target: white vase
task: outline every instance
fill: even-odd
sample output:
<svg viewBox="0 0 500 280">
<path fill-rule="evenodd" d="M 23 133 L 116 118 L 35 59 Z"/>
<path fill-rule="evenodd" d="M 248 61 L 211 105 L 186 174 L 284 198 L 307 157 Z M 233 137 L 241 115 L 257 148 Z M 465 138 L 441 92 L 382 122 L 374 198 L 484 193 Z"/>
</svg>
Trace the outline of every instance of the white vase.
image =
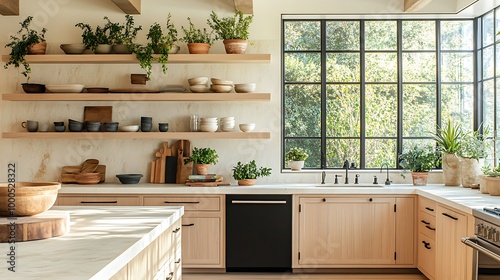
<svg viewBox="0 0 500 280">
<path fill-rule="evenodd" d="M 457 155 L 453 154 L 443 153 L 442 161 L 443 177 L 443 181 L 445 186 L 460 186 L 461 184 L 461 172 L 460 159 Z"/>
<path fill-rule="evenodd" d="M 462 158 L 461 161 L 461 176 L 462 186 L 465 187 L 469 188 L 474 184 L 479 184 L 480 180 L 479 176 L 482 174 L 481 169 L 482 164 L 479 160 L 468 158 Z"/>
<path fill-rule="evenodd" d="M 291 169 L 293 171 L 300 171 L 304 166 L 304 161 L 290 161 L 289 160 L 288 165 Z"/>
</svg>

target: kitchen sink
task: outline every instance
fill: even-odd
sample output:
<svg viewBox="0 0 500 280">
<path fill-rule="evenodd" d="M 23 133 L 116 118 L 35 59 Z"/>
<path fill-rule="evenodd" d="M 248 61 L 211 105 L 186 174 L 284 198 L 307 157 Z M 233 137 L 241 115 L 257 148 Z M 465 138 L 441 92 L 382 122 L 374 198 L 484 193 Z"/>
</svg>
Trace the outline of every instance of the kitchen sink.
<svg viewBox="0 0 500 280">
<path fill-rule="evenodd" d="M 327 184 L 321 184 L 314 186 L 317 187 L 345 187 L 362 188 L 384 188 L 384 185 L 378 184 L 338 184 L 331 183 Z"/>
</svg>

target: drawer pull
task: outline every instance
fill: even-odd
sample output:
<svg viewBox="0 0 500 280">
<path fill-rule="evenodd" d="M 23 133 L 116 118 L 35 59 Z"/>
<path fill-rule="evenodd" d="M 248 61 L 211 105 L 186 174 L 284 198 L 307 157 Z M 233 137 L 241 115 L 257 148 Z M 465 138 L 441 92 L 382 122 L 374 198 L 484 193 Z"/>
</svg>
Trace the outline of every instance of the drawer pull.
<svg viewBox="0 0 500 280">
<path fill-rule="evenodd" d="M 181 262 L 181 261 L 180 257 L 178 260 L 173 263 L 177 264 Z"/>
<path fill-rule="evenodd" d="M 434 209 L 433 208 L 425 207 L 425 209 L 429 211 L 434 212 Z"/>
<path fill-rule="evenodd" d="M 426 225 L 430 225 L 430 223 L 425 221 L 426 220 L 421 220 L 422 223 Z"/>
<path fill-rule="evenodd" d="M 196 225 L 193 223 L 189 223 L 191 224 L 182 224 L 183 227 L 190 227 Z"/>
<path fill-rule="evenodd" d="M 435 231 L 436 229 L 431 227 L 427 225 L 425 227 L 430 230 Z"/>
<path fill-rule="evenodd" d="M 431 249 L 430 244 L 430 243 L 423 241 L 421 242 L 423 243 L 425 248 L 430 250 Z"/>
<path fill-rule="evenodd" d="M 172 280 L 174 275 L 173 271 L 172 273 L 171 271 L 168 276 L 167 275 L 166 280 Z"/>
<path fill-rule="evenodd" d="M 180 230 L 180 228 L 175 228 L 177 229 L 173 230 L 173 233 L 178 233 Z"/>
<path fill-rule="evenodd" d="M 454 220 L 458 220 L 458 218 L 452 216 L 446 213 L 443 213 L 441 214 L 449 218 Z"/>
<path fill-rule="evenodd" d="M 197 204 L 201 203 L 198 201 L 194 201 L 193 202 L 183 201 L 185 202 L 181 201 L 174 202 L 170 201 L 166 201 L 163 203 L 170 204 Z"/>
<path fill-rule="evenodd" d="M 82 201 L 79 203 L 84 204 L 88 204 L 103 203 L 114 204 L 118 202 L 116 201 Z"/>
</svg>

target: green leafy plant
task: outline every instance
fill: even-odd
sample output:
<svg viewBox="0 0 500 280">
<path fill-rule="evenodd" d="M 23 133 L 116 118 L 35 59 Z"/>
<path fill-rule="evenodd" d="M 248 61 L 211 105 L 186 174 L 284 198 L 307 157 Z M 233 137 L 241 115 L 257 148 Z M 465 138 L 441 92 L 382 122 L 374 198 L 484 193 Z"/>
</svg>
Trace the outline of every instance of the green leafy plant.
<svg viewBox="0 0 500 280">
<path fill-rule="evenodd" d="M 192 154 L 189 158 L 184 160 L 185 163 L 194 162 L 192 163 L 199 164 L 216 164 L 218 161 L 218 155 L 216 151 L 216 150 L 209 148 L 197 148 L 195 147 L 192 152 Z"/>
<path fill-rule="evenodd" d="M 106 15 L 104 18 L 107 22 L 106 27 L 109 31 L 109 39 L 111 44 L 119 45 L 123 44 L 127 46 L 132 46 L 136 40 L 138 32 L 142 30 L 142 26 L 135 27 L 134 17 L 129 15 L 125 15 L 125 23 L 123 24 L 111 22 L 109 18 Z"/>
<path fill-rule="evenodd" d="M 110 35 L 110 27 L 111 27 L 109 23 L 102 27 L 97 25 L 95 32 L 90 24 L 82 23 L 78 23 L 74 26 L 82 29 L 82 42 L 88 50 L 89 49 L 95 51 L 99 44 L 111 44 Z"/>
<path fill-rule="evenodd" d="M 210 15 L 210 19 L 207 20 L 208 25 L 215 31 L 216 35 L 216 40 L 223 39 L 223 40 L 232 39 L 239 39 L 246 40 L 249 38 L 249 34 L 248 30 L 251 23 L 253 19 L 253 15 L 249 16 L 244 16 L 242 11 L 237 10 L 232 17 L 219 17 L 213 10 Z"/>
<path fill-rule="evenodd" d="M 464 133 L 460 124 L 454 125 L 452 124 L 450 119 L 448 119 L 446 125 L 443 127 L 438 127 L 437 132 L 433 133 L 433 138 L 436 142 L 439 148 L 442 152 L 452 154 L 456 154 L 460 152 L 461 146 L 461 140 L 464 134 Z"/>
<path fill-rule="evenodd" d="M 484 175 L 491 177 L 500 177 L 500 162 L 499 165 L 497 167 L 493 167 L 493 169 L 490 164 L 488 164 L 484 165 L 481 169 Z"/>
<path fill-rule="evenodd" d="M 10 38 L 11 42 L 4 47 L 10 47 L 11 49 L 10 56 L 4 67 L 6 70 L 11 64 L 18 69 L 21 65 L 24 67 L 24 71 L 20 73 L 26 77 L 28 82 L 29 82 L 31 70 L 29 63 L 26 61 L 25 57 L 29 52 L 30 48 L 34 45 L 38 43 L 45 42 L 45 34 L 47 31 L 44 27 L 39 31 L 29 28 L 33 18 L 32 16 L 28 16 L 23 22 L 20 22 L 21 28 L 17 33 L 17 35 L 11 35 Z"/>
<path fill-rule="evenodd" d="M 489 129 L 485 128 L 482 134 L 478 130 L 471 132 L 463 134 L 460 147 L 458 154 L 460 157 L 474 159 L 478 160 L 480 158 L 485 158 L 487 154 L 486 153 L 486 137 L 483 135 L 487 135 L 489 133 Z"/>
<path fill-rule="evenodd" d="M 309 156 L 302 148 L 298 147 L 292 147 L 285 155 L 285 160 L 288 161 L 302 161 L 306 160 Z"/>
<path fill-rule="evenodd" d="M 258 177 L 263 177 L 272 175 L 271 174 L 271 168 L 263 167 L 257 167 L 255 160 L 253 160 L 248 163 L 243 164 L 239 161 L 236 166 L 234 166 L 232 170 L 233 174 L 233 178 L 236 180 L 255 179 Z"/>
<path fill-rule="evenodd" d="M 440 162 L 440 156 L 436 149 L 431 146 L 423 147 L 415 146 L 406 152 L 399 155 L 399 164 L 403 169 L 408 170 L 412 172 L 427 172 L 431 170 L 437 166 Z"/>
<path fill-rule="evenodd" d="M 187 29 L 183 26 L 181 26 L 182 31 L 183 29 L 184 35 L 180 40 L 185 42 L 188 43 L 205 43 L 211 45 L 213 44 L 214 40 L 214 39 L 213 35 L 214 31 L 208 32 L 206 28 L 200 29 L 196 29 L 190 18 L 188 16 L 189 25 L 189 29 Z"/>
</svg>

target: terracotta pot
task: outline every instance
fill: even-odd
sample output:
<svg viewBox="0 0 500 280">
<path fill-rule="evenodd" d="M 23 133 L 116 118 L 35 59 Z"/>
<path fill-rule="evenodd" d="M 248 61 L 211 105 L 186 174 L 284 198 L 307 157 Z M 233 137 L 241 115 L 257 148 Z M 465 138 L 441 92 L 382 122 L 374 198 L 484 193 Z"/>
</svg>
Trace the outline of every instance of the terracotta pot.
<svg viewBox="0 0 500 280">
<path fill-rule="evenodd" d="M 111 53 L 112 49 L 112 45 L 108 44 L 99 44 L 96 48 L 94 52 L 96 54 L 107 54 Z"/>
<path fill-rule="evenodd" d="M 255 185 L 256 181 L 256 179 L 246 179 L 242 180 L 238 180 L 238 185 L 241 186 L 251 186 Z"/>
<path fill-rule="evenodd" d="M 229 39 L 227 40 L 223 40 L 223 42 L 227 54 L 244 54 L 246 50 L 248 44 L 248 40 L 236 39 Z"/>
<path fill-rule="evenodd" d="M 453 154 L 444 153 L 443 156 L 442 164 L 443 174 L 443 181 L 445 186 L 460 186 L 461 184 L 461 174 L 460 159 L 457 155 Z"/>
<path fill-rule="evenodd" d="M 500 196 L 500 177 L 491 177 L 482 175 L 481 178 L 481 182 L 480 189 L 481 192 L 484 193 L 481 189 L 482 188 L 484 188 L 487 192 L 488 193 L 493 196 Z"/>
<path fill-rule="evenodd" d="M 207 175 L 208 173 L 208 169 L 210 168 L 211 164 L 195 164 L 195 168 L 198 175 Z"/>
<path fill-rule="evenodd" d="M 42 42 L 32 45 L 28 51 L 28 54 L 33 55 L 42 55 L 46 53 L 47 42 Z"/>
<path fill-rule="evenodd" d="M 187 44 L 189 51 L 189 53 L 192 54 L 208 54 L 211 46 L 209 45 L 211 44 L 201 43 L 189 43 Z"/>
<path fill-rule="evenodd" d="M 485 194 L 489 194 L 488 189 L 488 184 L 487 179 L 488 177 L 484 175 L 480 175 L 479 177 L 480 181 L 479 189 L 481 193 Z"/>
<path fill-rule="evenodd" d="M 288 165 L 291 169 L 293 171 L 300 171 L 304 166 L 304 161 L 290 161 L 289 160 Z"/>
<path fill-rule="evenodd" d="M 412 174 L 413 185 L 416 186 L 423 186 L 427 185 L 428 173 L 429 172 L 414 172 L 410 173 Z"/>
<path fill-rule="evenodd" d="M 479 184 L 480 180 L 479 176 L 482 174 L 481 170 L 481 166 L 482 166 L 481 162 L 475 159 L 467 158 L 461 158 L 461 176 L 462 186 L 465 187 L 470 188 L 473 186 L 471 185 Z"/>
</svg>

